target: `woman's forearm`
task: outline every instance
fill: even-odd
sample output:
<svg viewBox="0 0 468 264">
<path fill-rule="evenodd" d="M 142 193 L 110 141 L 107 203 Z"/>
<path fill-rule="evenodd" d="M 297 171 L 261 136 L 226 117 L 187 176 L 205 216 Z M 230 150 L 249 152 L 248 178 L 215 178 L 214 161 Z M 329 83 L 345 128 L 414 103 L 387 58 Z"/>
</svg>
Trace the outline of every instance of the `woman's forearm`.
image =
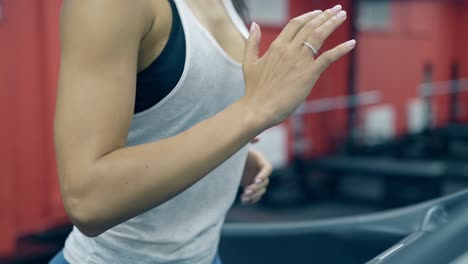
<svg viewBox="0 0 468 264">
<path fill-rule="evenodd" d="M 201 179 L 244 146 L 265 128 L 260 119 L 247 111 L 242 102 L 238 101 L 224 111 L 180 134 L 170 138 L 151 143 L 119 149 L 104 156 L 98 160 L 88 168 L 77 169 L 74 173 L 83 173 L 73 178 L 79 178 L 81 190 L 76 192 L 78 195 L 69 197 L 68 209 L 76 225 L 86 234 L 90 236 L 95 236 L 114 226 L 161 204 L 180 193 Z"/>
</svg>

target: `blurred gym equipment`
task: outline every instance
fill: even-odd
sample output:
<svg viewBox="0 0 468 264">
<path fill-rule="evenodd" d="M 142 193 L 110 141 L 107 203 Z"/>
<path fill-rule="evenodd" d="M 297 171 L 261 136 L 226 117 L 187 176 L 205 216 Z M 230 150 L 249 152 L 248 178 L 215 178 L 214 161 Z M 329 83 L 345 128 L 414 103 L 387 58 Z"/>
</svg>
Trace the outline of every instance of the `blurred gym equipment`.
<svg viewBox="0 0 468 264">
<path fill-rule="evenodd" d="M 271 264 L 296 263 L 330 263 L 362 264 L 366 262 L 371 263 L 448 263 L 468 250 L 468 245 L 464 243 L 468 232 L 466 221 L 468 214 L 468 191 L 462 191 L 446 197 L 416 205 L 385 212 L 319 221 L 311 221 L 280 223 L 228 223 L 224 226 L 220 248 L 221 256 L 225 264 L 250 264 L 267 263 Z"/>
</svg>

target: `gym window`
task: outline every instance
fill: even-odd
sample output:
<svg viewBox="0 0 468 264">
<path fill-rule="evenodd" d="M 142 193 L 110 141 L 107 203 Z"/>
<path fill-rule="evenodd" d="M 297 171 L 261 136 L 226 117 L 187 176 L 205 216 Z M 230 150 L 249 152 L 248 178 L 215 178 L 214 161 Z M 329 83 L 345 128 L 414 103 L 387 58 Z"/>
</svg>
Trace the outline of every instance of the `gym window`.
<svg viewBox="0 0 468 264">
<path fill-rule="evenodd" d="M 287 23 L 288 19 L 289 7 L 289 0 L 247 0 L 246 4 L 248 7 L 252 20 L 263 25 L 272 26 L 281 26 Z"/>
<path fill-rule="evenodd" d="M 390 30 L 391 22 L 391 5 L 390 0 L 360 0 L 358 8 L 359 8 L 358 27 L 360 31 L 371 30 L 380 30 L 385 31 Z"/>
</svg>

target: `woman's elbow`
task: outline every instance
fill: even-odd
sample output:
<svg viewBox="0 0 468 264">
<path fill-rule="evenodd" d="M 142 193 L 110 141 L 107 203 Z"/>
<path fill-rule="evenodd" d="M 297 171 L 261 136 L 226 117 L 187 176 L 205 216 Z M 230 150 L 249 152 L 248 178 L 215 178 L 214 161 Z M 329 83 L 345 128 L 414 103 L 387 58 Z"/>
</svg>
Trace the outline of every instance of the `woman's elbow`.
<svg viewBox="0 0 468 264">
<path fill-rule="evenodd" d="M 86 198 L 73 197 L 65 197 L 66 210 L 69 217 L 72 223 L 79 229 L 81 233 L 88 237 L 96 237 L 106 231 L 103 227 L 103 222 L 99 218 L 98 214 L 92 208 L 96 206 L 86 202 Z"/>
<path fill-rule="evenodd" d="M 86 187 L 75 184 L 74 185 L 68 184 L 64 184 L 62 195 L 66 211 L 71 221 L 80 231 L 80 232 L 89 237 L 96 237 L 106 231 L 103 227 L 104 225 L 102 218 L 99 214 L 99 205 L 96 201 L 96 199 L 91 198 L 91 192 L 92 194 L 91 186 Z"/>
</svg>

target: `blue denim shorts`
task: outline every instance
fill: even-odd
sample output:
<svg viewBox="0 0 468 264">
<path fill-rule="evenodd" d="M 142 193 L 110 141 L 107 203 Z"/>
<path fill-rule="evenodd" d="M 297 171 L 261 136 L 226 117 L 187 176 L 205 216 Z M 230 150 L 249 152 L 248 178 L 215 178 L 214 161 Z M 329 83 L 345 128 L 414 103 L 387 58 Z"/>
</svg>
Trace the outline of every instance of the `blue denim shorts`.
<svg viewBox="0 0 468 264">
<path fill-rule="evenodd" d="M 69 264 L 69 262 L 65 260 L 63 252 L 63 250 L 59 252 L 49 263 L 50 264 Z"/>
<path fill-rule="evenodd" d="M 51 264 L 70 264 L 70 263 L 66 261 L 63 254 L 63 250 L 62 250 L 48 263 Z M 222 264 L 218 254 L 217 255 L 215 259 L 212 264 Z"/>
</svg>

